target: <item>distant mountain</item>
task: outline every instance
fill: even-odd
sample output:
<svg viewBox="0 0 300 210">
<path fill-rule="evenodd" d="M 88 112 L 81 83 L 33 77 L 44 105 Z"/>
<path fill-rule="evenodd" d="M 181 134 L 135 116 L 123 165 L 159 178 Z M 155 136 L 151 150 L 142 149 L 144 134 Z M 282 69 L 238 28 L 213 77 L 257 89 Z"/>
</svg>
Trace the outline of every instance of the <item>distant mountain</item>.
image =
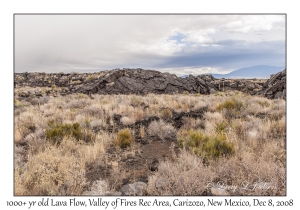
<svg viewBox="0 0 300 210">
<path fill-rule="evenodd" d="M 243 78 L 247 79 L 256 78 L 270 78 L 271 73 L 272 74 L 275 74 L 285 69 L 286 68 L 282 66 L 280 67 L 275 66 L 259 65 L 261 66 L 256 66 L 244 68 L 237 70 L 234 71 L 227 74 L 212 74 L 213 77 L 218 78 Z"/>
<path fill-rule="evenodd" d="M 184 76 L 180 76 L 180 78 L 185 78 L 189 76 L 190 75 L 182 75 Z"/>
</svg>

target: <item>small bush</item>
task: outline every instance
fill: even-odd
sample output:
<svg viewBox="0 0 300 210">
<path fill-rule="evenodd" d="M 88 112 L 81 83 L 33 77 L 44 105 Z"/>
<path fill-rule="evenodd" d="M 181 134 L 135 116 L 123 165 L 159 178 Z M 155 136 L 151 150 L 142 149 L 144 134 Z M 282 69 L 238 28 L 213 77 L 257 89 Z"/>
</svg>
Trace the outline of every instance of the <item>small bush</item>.
<svg viewBox="0 0 300 210">
<path fill-rule="evenodd" d="M 151 122 L 148 128 L 148 133 L 153 136 L 157 135 L 163 142 L 166 138 L 167 137 L 175 133 L 175 130 L 173 126 L 167 123 L 162 120 L 158 121 L 155 121 Z"/>
<path fill-rule="evenodd" d="M 125 116 L 121 118 L 121 121 L 123 125 L 128 126 L 126 125 L 131 125 L 135 123 L 135 120 L 131 118 Z"/>
<path fill-rule="evenodd" d="M 69 124 L 64 124 L 52 125 L 54 124 L 50 122 L 48 125 L 50 125 L 50 128 L 45 132 L 46 136 L 47 139 L 50 140 L 51 143 L 56 144 L 60 144 L 61 140 L 62 142 L 63 137 L 68 136 L 73 137 L 78 140 L 82 138 L 82 134 L 81 130 L 80 125 L 79 123 Z"/>
<path fill-rule="evenodd" d="M 223 133 L 227 127 L 227 126 L 226 122 L 222 121 L 222 122 L 216 124 L 216 128 L 215 128 L 217 133 L 219 134 L 223 134 Z"/>
<path fill-rule="evenodd" d="M 75 109 L 79 109 L 83 108 L 88 105 L 90 105 L 90 102 L 82 98 L 86 96 L 82 94 L 83 95 L 78 95 L 79 100 L 75 100 L 70 102 L 70 103 L 67 104 L 65 108 Z"/>
<path fill-rule="evenodd" d="M 117 139 L 116 144 L 122 148 L 125 148 L 129 146 L 133 143 L 134 140 L 129 129 L 124 129 L 120 131 L 119 131 L 117 135 Z"/>
<path fill-rule="evenodd" d="M 143 102 L 141 98 L 136 96 L 132 96 L 132 98 L 130 100 L 130 105 L 134 107 L 136 107 L 140 106 Z"/>
<path fill-rule="evenodd" d="M 235 101 L 231 100 L 226 100 L 226 101 L 218 106 L 217 109 L 219 111 L 223 109 L 232 110 L 236 108 L 236 104 Z"/>
<path fill-rule="evenodd" d="M 103 124 L 103 121 L 100 119 L 94 119 L 96 120 L 92 120 L 90 123 L 91 128 L 94 129 L 100 128 Z"/>
<path fill-rule="evenodd" d="M 19 108 L 25 106 L 25 104 L 21 102 L 17 99 L 14 98 L 14 104 L 15 108 Z"/>
<path fill-rule="evenodd" d="M 162 110 L 161 113 L 161 117 L 166 120 L 166 119 L 170 119 L 172 116 L 172 111 L 171 113 L 170 109 L 166 108 Z"/>
<path fill-rule="evenodd" d="M 217 108 L 217 111 L 226 110 L 226 114 L 225 115 L 230 118 L 235 117 L 237 117 L 240 113 L 243 108 L 245 108 L 242 102 L 239 101 L 235 99 L 229 99 L 231 100 L 226 100 L 225 102 L 220 104 Z"/>
<path fill-rule="evenodd" d="M 179 137 L 178 141 L 180 146 L 188 148 L 195 154 L 203 157 L 207 159 L 214 159 L 223 156 L 229 156 L 235 153 L 234 145 L 232 144 L 227 142 L 225 136 L 221 134 L 218 134 L 214 137 L 206 135 L 203 134 L 201 130 L 195 131 L 191 129 L 188 133 L 184 136 Z"/>
<path fill-rule="evenodd" d="M 35 132 L 36 128 L 36 126 L 34 124 L 30 123 L 25 123 L 24 126 L 29 132 Z"/>
</svg>

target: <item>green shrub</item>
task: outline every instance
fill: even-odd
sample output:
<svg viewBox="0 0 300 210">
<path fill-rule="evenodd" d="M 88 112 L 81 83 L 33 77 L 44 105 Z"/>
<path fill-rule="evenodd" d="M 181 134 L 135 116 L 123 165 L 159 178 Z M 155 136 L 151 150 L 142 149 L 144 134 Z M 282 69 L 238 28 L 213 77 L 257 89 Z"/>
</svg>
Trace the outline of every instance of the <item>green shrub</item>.
<svg viewBox="0 0 300 210">
<path fill-rule="evenodd" d="M 216 124 L 216 128 L 215 129 L 218 134 L 222 134 L 225 130 L 227 126 L 226 122 L 222 121 L 222 122 Z"/>
<path fill-rule="evenodd" d="M 69 124 L 60 124 L 54 125 L 56 124 L 52 121 L 51 121 L 47 124 L 51 127 L 50 128 L 46 130 L 45 135 L 46 133 L 46 137 L 51 143 L 56 144 L 60 144 L 60 143 L 65 136 L 73 137 L 74 138 L 78 140 L 79 140 L 82 138 L 82 134 L 81 130 L 80 125 L 79 123 Z"/>
<path fill-rule="evenodd" d="M 230 117 L 228 118 L 236 117 L 240 114 L 241 110 L 245 108 L 244 104 L 238 100 L 236 99 L 229 99 L 231 100 L 227 100 L 223 103 L 219 104 L 218 108 L 217 106 L 217 111 L 220 111 L 225 110 L 226 112 L 225 116 Z"/>
<path fill-rule="evenodd" d="M 180 146 L 186 147 L 186 148 L 190 149 L 190 151 L 197 155 L 201 156 L 206 159 L 215 159 L 219 157 L 232 155 L 235 152 L 234 145 L 226 141 L 226 137 L 225 136 L 221 134 L 217 134 L 216 136 L 212 136 L 204 135 L 201 130 L 195 131 L 191 129 L 186 136 L 182 137 L 180 137 L 178 141 Z"/>
<path fill-rule="evenodd" d="M 218 111 L 221 111 L 223 109 L 232 110 L 236 108 L 236 104 L 235 101 L 231 100 L 226 100 L 224 103 L 220 104 L 217 108 Z"/>
<path fill-rule="evenodd" d="M 129 146 L 133 143 L 134 140 L 129 129 L 122 129 L 124 130 L 120 130 L 117 134 L 117 139 L 116 144 L 122 148 L 125 148 Z"/>
<path fill-rule="evenodd" d="M 171 113 L 170 109 L 166 108 L 161 111 L 161 115 L 163 119 L 170 119 L 172 116 L 172 111 Z"/>
</svg>

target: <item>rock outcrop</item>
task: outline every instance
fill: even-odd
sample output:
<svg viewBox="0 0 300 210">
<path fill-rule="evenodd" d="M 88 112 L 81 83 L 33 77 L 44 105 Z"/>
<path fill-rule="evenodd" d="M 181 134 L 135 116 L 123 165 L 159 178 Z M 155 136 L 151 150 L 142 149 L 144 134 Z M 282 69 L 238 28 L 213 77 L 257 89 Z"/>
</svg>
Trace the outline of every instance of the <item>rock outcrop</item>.
<svg viewBox="0 0 300 210">
<path fill-rule="evenodd" d="M 281 98 L 286 99 L 286 69 L 276 74 L 271 76 L 271 77 L 264 85 L 264 90 L 263 95 L 271 99 L 277 98 Z"/>
<path fill-rule="evenodd" d="M 181 93 L 185 92 L 194 93 L 208 94 L 212 92 L 216 91 L 216 89 L 212 82 L 214 81 L 214 78 L 210 75 L 197 76 L 197 77 L 191 75 L 186 78 L 180 78 L 175 75 L 167 73 L 162 73 L 158 71 L 150 70 L 135 69 L 133 70 L 118 70 L 109 72 L 90 85 L 86 85 L 81 88 L 80 92 L 88 94 L 88 93 L 111 94 L 142 94 L 153 93 L 160 94 L 164 93 L 166 94 Z"/>
<path fill-rule="evenodd" d="M 167 94 L 182 93 L 186 92 L 191 93 L 210 94 L 218 91 L 237 90 L 248 93 L 252 95 L 257 95 L 262 91 L 265 80 L 258 80 L 254 79 L 250 80 L 244 79 L 216 79 L 210 75 L 189 76 L 185 78 L 181 78 L 169 73 L 162 73 L 158 71 L 137 69 L 132 70 L 123 70 L 111 71 L 106 74 L 90 85 L 86 85 L 81 88 L 80 92 L 88 94 L 88 93 L 111 94 L 141 94 L 154 93 L 159 94 L 163 93 Z"/>
<path fill-rule="evenodd" d="M 92 94 L 138 94 L 142 95 L 147 93 L 164 94 L 191 93 L 210 94 L 219 91 L 237 90 L 243 92 L 253 95 L 263 95 L 269 98 L 285 98 L 286 94 L 286 87 L 285 70 L 273 76 L 269 80 L 257 79 L 217 79 L 210 75 L 189 76 L 185 78 L 180 78 L 173 74 L 160 72 L 154 70 L 132 69 L 117 69 L 115 70 L 98 72 L 96 73 L 73 73 L 69 74 L 59 73 L 55 74 L 37 73 L 15 73 L 14 86 L 19 87 L 29 86 L 30 87 L 45 87 L 52 88 L 52 95 L 55 91 L 57 94 L 64 95 L 75 93 Z M 50 91 L 46 89 L 46 93 L 35 93 L 35 96 L 40 97 L 44 94 L 49 95 Z M 21 97 L 28 97 L 31 93 L 25 93 L 20 94 Z"/>
</svg>

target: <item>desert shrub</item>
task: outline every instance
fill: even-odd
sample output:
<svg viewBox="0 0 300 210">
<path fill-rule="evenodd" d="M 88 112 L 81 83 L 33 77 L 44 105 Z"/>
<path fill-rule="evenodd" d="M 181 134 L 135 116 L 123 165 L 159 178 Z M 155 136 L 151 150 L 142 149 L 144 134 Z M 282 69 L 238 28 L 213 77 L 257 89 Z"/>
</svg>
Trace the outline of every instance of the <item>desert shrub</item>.
<svg viewBox="0 0 300 210">
<path fill-rule="evenodd" d="M 187 134 L 188 135 L 179 137 L 178 141 L 180 146 L 185 147 L 190 149 L 190 151 L 197 155 L 201 156 L 207 159 L 214 159 L 223 156 L 229 156 L 235 153 L 234 145 L 226 141 L 226 137 L 225 136 L 221 134 L 217 134 L 216 136 L 212 136 L 204 135 L 202 131 L 200 130 L 195 131 L 191 129 Z"/>
<path fill-rule="evenodd" d="M 77 109 L 82 108 L 88 105 L 90 105 L 90 102 L 86 100 L 82 100 L 82 99 L 80 100 L 74 100 L 67 104 L 66 107 L 67 108 L 73 109 Z M 80 97 L 79 95 L 78 97 Z"/>
<path fill-rule="evenodd" d="M 79 113 L 83 114 L 87 114 L 91 116 L 98 117 L 100 117 L 104 115 L 103 110 L 102 111 L 101 107 L 95 106 L 91 105 L 93 106 L 86 107 L 82 110 L 79 111 Z"/>
<path fill-rule="evenodd" d="M 173 126 L 167 123 L 162 120 L 158 120 L 160 121 L 155 121 L 151 122 L 148 128 L 148 134 L 152 135 L 153 136 L 157 135 L 160 139 L 164 141 L 167 136 L 174 134 L 175 130 Z"/>
<path fill-rule="evenodd" d="M 143 102 L 141 98 L 136 96 L 132 96 L 130 100 L 130 104 L 131 106 L 136 107 L 140 106 Z"/>
<path fill-rule="evenodd" d="M 26 103 L 19 101 L 18 99 L 14 98 L 14 106 L 15 108 L 19 108 L 27 105 L 26 104 Z"/>
<path fill-rule="evenodd" d="M 65 155 L 64 154 L 63 150 L 56 147 L 51 147 L 42 152 L 41 152 L 29 159 L 27 164 L 28 166 L 20 178 L 21 185 L 23 190 L 22 195 L 80 195 L 82 191 L 85 184 L 84 168 L 77 163 L 74 157 Z"/>
<path fill-rule="evenodd" d="M 38 105 L 39 103 L 39 99 L 37 98 L 32 98 L 31 100 L 30 98 L 30 103 L 33 105 Z"/>
<path fill-rule="evenodd" d="M 271 196 L 286 195 L 286 172 L 285 167 L 283 167 L 281 163 L 270 160 L 267 160 L 251 152 L 244 151 L 243 153 L 226 159 L 220 159 L 212 164 L 211 168 L 215 173 L 217 177 L 215 179 L 217 183 L 219 179 L 220 180 L 226 180 L 227 183 L 231 183 L 232 186 L 241 186 L 235 191 L 230 190 L 231 195 L 257 195 L 265 196 L 267 195 Z M 267 187 L 270 183 L 271 188 L 267 188 L 253 187 L 259 185 L 263 186 L 265 183 Z M 270 152 L 269 148 L 267 153 L 271 153 Z M 247 183 L 247 185 L 243 184 Z"/>
<path fill-rule="evenodd" d="M 238 116 L 243 108 L 244 108 L 244 104 L 240 101 L 236 99 L 230 99 L 220 104 L 219 105 L 216 109 L 218 110 L 216 111 L 226 110 L 226 116 L 230 118 L 232 118 Z"/>
<path fill-rule="evenodd" d="M 79 123 L 69 124 L 63 124 L 53 125 L 50 121 L 50 128 L 46 130 L 45 134 L 47 139 L 50 140 L 51 143 L 56 144 L 60 144 L 61 140 L 62 142 L 63 137 L 68 136 L 73 137 L 78 140 L 82 138 L 82 134 L 80 125 Z"/>
<path fill-rule="evenodd" d="M 217 91 L 213 94 L 216 96 L 221 96 L 221 97 L 225 96 L 224 92 Z"/>
<path fill-rule="evenodd" d="M 131 118 L 125 116 L 121 118 L 121 120 L 122 124 L 126 126 L 127 125 L 131 125 L 135 123 L 135 120 Z"/>
<path fill-rule="evenodd" d="M 201 158 L 188 152 L 184 150 L 179 154 L 177 161 L 163 161 L 159 163 L 158 170 L 152 175 L 149 178 L 147 191 L 148 195 L 163 195 L 184 196 L 203 195 L 207 188 L 207 183 L 216 176 L 213 171 L 206 167 L 205 167 Z"/>
<path fill-rule="evenodd" d="M 219 111 L 223 109 L 227 109 L 230 110 L 235 109 L 236 106 L 235 101 L 231 100 L 226 100 L 226 101 L 218 106 L 217 109 Z"/>
<path fill-rule="evenodd" d="M 56 85 L 54 83 L 51 87 L 52 91 L 55 91 L 56 89 Z"/>
<path fill-rule="evenodd" d="M 170 109 L 166 108 L 162 110 L 161 113 L 161 117 L 166 120 L 171 118 L 172 117 L 172 113 Z"/>
<path fill-rule="evenodd" d="M 25 123 L 23 124 L 24 128 L 25 128 L 30 132 L 35 132 L 36 128 L 36 126 L 32 123 Z"/>
<path fill-rule="evenodd" d="M 85 142 L 94 142 L 95 140 L 95 133 L 94 133 L 89 129 L 83 129 L 81 130 L 82 134 L 82 138 L 81 139 Z"/>
<path fill-rule="evenodd" d="M 195 118 L 186 117 L 182 117 L 182 120 L 183 124 L 182 128 L 186 129 L 197 128 L 204 128 L 204 120 L 202 120 L 199 118 L 193 119 Z"/>
<path fill-rule="evenodd" d="M 194 111 L 199 111 L 207 109 L 207 104 L 203 101 L 199 101 L 201 100 L 197 101 L 193 108 Z"/>
<path fill-rule="evenodd" d="M 135 112 L 135 119 L 138 120 L 142 120 L 143 119 L 145 115 L 145 111 L 141 109 L 137 109 Z"/>
<path fill-rule="evenodd" d="M 263 107 L 268 107 L 271 105 L 266 101 L 258 101 L 258 104 Z"/>
<path fill-rule="evenodd" d="M 100 128 L 103 124 L 103 121 L 100 119 L 94 119 L 96 120 L 92 120 L 90 123 L 91 128 L 94 129 Z"/>
<path fill-rule="evenodd" d="M 227 128 L 227 125 L 225 121 L 221 121 L 223 122 L 216 123 L 216 129 L 215 127 L 216 133 L 221 134 L 223 134 L 224 133 L 226 128 Z"/>
<path fill-rule="evenodd" d="M 269 136 L 273 138 L 285 138 L 286 134 L 286 125 L 284 117 L 281 120 L 277 121 L 272 121 L 271 124 L 270 129 Z"/>
<path fill-rule="evenodd" d="M 122 148 L 125 148 L 129 146 L 133 143 L 134 140 L 131 133 L 129 129 L 122 129 L 124 130 L 120 130 L 117 134 L 117 139 L 116 144 Z"/>
<path fill-rule="evenodd" d="M 206 112 L 204 115 L 205 119 L 209 121 L 215 122 L 219 122 L 224 120 L 224 118 L 222 114 L 218 112 Z"/>
<path fill-rule="evenodd" d="M 79 93 L 77 96 L 78 99 L 87 99 L 88 97 L 88 96 L 82 93 Z"/>
</svg>

